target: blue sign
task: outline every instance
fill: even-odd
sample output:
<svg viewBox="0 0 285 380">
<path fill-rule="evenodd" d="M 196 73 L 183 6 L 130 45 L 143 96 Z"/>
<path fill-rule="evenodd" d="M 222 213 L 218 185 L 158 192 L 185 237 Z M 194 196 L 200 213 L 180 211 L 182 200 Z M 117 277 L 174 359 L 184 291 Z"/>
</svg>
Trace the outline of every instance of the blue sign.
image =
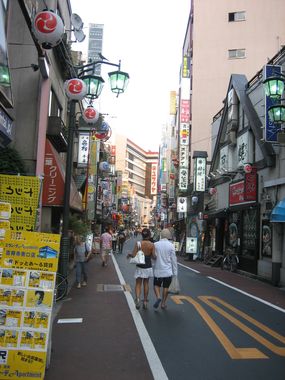
<svg viewBox="0 0 285 380">
<path fill-rule="evenodd" d="M 273 100 L 269 97 L 265 95 L 265 123 L 264 140 L 268 142 L 277 142 L 277 134 L 280 130 L 280 127 L 275 124 L 269 119 L 268 112 L 267 112 L 269 107 L 275 104 L 276 100 Z M 271 65 L 265 65 L 264 68 L 263 77 L 264 79 L 281 74 L 281 66 Z"/>
</svg>

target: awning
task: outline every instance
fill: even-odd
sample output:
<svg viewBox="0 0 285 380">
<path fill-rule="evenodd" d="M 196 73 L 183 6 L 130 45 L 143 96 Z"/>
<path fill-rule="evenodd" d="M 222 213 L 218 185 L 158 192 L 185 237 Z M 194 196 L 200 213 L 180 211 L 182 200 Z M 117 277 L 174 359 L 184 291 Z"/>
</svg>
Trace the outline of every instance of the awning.
<svg viewBox="0 0 285 380">
<path fill-rule="evenodd" d="M 285 198 L 279 202 L 278 203 L 273 209 L 271 214 L 270 221 L 270 222 L 274 222 L 285 223 Z"/>
<path fill-rule="evenodd" d="M 62 161 L 58 153 L 49 141 L 50 140 L 46 140 L 45 152 L 44 173 L 43 189 L 42 206 L 63 206 L 64 196 L 65 168 L 65 166 Z M 73 178 L 72 177 L 70 187 L 70 208 L 79 211 L 83 211 L 82 198 L 79 193 Z"/>
</svg>

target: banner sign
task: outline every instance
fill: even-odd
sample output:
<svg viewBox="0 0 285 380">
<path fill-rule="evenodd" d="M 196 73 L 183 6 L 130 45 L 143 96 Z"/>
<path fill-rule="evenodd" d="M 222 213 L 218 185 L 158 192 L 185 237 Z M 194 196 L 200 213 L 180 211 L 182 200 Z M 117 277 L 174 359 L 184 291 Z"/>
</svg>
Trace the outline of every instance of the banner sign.
<svg viewBox="0 0 285 380">
<path fill-rule="evenodd" d="M 158 167 L 156 163 L 152 163 L 151 166 L 151 195 L 156 195 L 157 193 L 157 171 Z"/>
<path fill-rule="evenodd" d="M 270 119 L 267 111 L 270 106 L 274 105 L 274 100 L 273 100 L 269 97 L 265 95 L 265 121 L 264 136 L 264 140 L 268 142 L 277 142 L 277 132 L 281 129 L 275 125 Z M 275 65 L 265 65 L 263 71 L 263 78 L 264 80 L 275 75 L 281 74 L 281 66 Z"/>
<path fill-rule="evenodd" d="M 181 212 L 186 213 L 187 211 L 187 198 L 185 197 L 178 197 L 177 200 L 177 212 Z"/>
<path fill-rule="evenodd" d="M 0 200 L 11 204 L 11 217 L 10 221 L 12 230 L 19 230 L 34 231 L 36 222 L 37 212 L 39 204 L 39 200 L 41 184 L 39 177 L 26 176 L 22 176 L 0 175 Z"/>
<path fill-rule="evenodd" d="M 80 167 L 85 167 L 88 165 L 89 147 L 90 141 L 90 137 L 89 133 L 84 133 L 80 132 L 79 134 L 78 145 L 78 165 L 82 166 Z"/>
<path fill-rule="evenodd" d="M 206 173 L 206 158 L 202 157 L 198 157 L 194 158 L 194 191 L 200 192 L 204 192 L 205 191 L 206 183 L 206 177 L 205 179 Z"/>
<path fill-rule="evenodd" d="M 46 364 L 48 341 L 50 334 L 56 275 L 60 245 L 60 235 L 22 231 L 24 232 L 7 231 L 4 241 L 0 239 L 0 247 L 2 254 L 0 261 L 0 347 L 1 354 L 0 359 L 0 379 L 8 379 L 15 380 L 21 378 L 29 380 L 36 379 L 44 379 Z"/>
</svg>

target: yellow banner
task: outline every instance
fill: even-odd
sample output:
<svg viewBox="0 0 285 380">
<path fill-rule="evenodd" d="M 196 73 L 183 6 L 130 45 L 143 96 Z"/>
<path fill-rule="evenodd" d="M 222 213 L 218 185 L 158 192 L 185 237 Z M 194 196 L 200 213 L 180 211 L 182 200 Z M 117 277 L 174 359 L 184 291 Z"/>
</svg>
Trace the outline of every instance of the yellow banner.
<svg viewBox="0 0 285 380">
<path fill-rule="evenodd" d="M 12 269 L 16 268 L 21 269 L 38 270 L 42 271 L 55 272 L 57 271 L 59 253 L 60 235 L 56 234 L 39 233 L 24 231 L 20 232 L 8 231 L 6 234 L 5 240 L 0 241 L 0 248 L 2 248 L 2 255 L 0 259 L 0 267 L 5 268 Z"/>
<path fill-rule="evenodd" d="M 39 177 L 19 176 L 0 175 L 0 201 L 11 203 L 11 229 L 16 231 L 19 230 L 34 231 L 35 227 L 38 205 L 39 205 L 40 187 L 41 183 Z"/>
</svg>

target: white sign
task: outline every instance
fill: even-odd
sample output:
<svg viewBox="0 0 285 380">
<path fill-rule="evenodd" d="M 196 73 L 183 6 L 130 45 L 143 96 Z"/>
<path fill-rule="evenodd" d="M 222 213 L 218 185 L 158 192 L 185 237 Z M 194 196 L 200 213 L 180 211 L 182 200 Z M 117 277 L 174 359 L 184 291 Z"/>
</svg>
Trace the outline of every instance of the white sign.
<svg viewBox="0 0 285 380">
<path fill-rule="evenodd" d="M 81 133 L 79 134 L 78 153 L 78 164 L 86 166 L 88 165 L 89 148 L 90 138 L 89 133 Z"/>
<path fill-rule="evenodd" d="M 180 167 L 188 168 L 189 162 L 189 149 L 188 145 L 180 145 L 179 155 Z"/>
<path fill-rule="evenodd" d="M 189 145 L 189 134 L 190 128 L 188 123 L 182 123 L 180 127 L 180 145 Z"/>
<path fill-rule="evenodd" d="M 238 137 L 237 140 L 237 156 L 238 166 L 240 167 L 247 163 L 252 163 L 253 161 L 253 137 L 251 133 L 250 132 L 246 132 Z"/>
<path fill-rule="evenodd" d="M 179 168 L 179 190 L 186 191 L 187 191 L 188 183 L 188 168 Z"/>
<path fill-rule="evenodd" d="M 187 210 L 187 198 L 185 197 L 178 197 L 177 200 L 177 212 L 185 212 L 186 214 Z"/>
<path fill-rule="evenodd" d="M 197 253 L 197 238 L 191 237 L 187 237 L 186 242 L 186 253 L 193 253 L 193 254 Z"/>
<path fill-rule="evenodd" d="M 206 183 L 206 177 L 205 179 L 206 173 L 206 158 L 202 157 L 197 157 L 196 159 L 195 157 L 194 168 L 194 187 L 195 191 L 197 191 L 201 192 L 205 191 Z"/>
</svg>

